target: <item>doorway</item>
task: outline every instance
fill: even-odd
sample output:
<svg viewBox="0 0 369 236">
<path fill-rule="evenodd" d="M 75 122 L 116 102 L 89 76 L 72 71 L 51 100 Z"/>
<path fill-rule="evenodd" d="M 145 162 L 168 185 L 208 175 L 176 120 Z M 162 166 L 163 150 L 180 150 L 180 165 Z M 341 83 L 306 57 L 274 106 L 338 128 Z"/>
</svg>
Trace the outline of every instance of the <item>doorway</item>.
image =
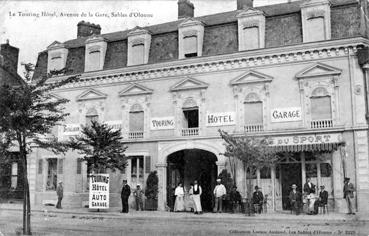
<svg viewBox="0 0 369 236">
<path fill-rule="evenodd" d="M 186 149 L 170 154 L 167 159 L 167 203 L 170 208 L 173 209 L 175 200 L 174 192 L 177 185 L 182 182 L 186 192 L 189 191 L 191 182 L 192 184 L 194 180 L 197 180 L 202 188 L 201 203 L 204 211 L 212 211 L 213 203 L 213 196 L 212 192 L 215 186 L 217 174 L 217 168 L 216 164 L 217 158 L 213 153 L 204 150 L 196 149 Z"/>
<path fill-rule="evenodd" d="M 291 187 L 293 183 L 297 185 L 297 191 L 302 191 L 302 176 L 301 163 L 289 163 L 287 164 L 280 164 L 281 171 L 282 193 L 282 206 L 283 210 L 289 210 L 290 208 L 289 194 L 292 189 Z"/>
</svg>

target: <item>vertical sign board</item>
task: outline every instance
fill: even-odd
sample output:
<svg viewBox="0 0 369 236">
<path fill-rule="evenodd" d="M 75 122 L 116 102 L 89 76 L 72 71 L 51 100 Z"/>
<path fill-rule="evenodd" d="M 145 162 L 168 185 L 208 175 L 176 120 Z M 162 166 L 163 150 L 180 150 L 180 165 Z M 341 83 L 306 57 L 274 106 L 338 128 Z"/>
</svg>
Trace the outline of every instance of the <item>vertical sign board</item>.
<svg viewBox="0 0 369 236">
<path fill-rule="evenodd" d="M 89 208 L 94 209 L 104 209 L 109 208 L 109 174 L 93 174 L 95 175 L 91 175 L 90 179 L 89 198 Z"/>
</svg>

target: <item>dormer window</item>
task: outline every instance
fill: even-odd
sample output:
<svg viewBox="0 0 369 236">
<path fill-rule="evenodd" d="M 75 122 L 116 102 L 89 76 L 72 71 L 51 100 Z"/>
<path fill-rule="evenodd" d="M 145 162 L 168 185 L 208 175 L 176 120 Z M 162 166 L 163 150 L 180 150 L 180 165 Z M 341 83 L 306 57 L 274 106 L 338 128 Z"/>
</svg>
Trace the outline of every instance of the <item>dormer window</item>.
<svg viewBox="0 0 369 236">
<path fill-rule="evenodd" d="M 202 22 L 193 20 L 192 19 L 188 19 L 180 24 L 178 29 L 179 35 L 179 59 L 201 56 L 202 56 L 203 40 L 204 30 L 204 26 Z"/>
<path fill-rule="evenodd" d="M 47 69 L 48 73 L 51 71 L 64 69 L 63 68 L 66 66 L 66 61 L 68 53 L 68 49 L 65 48 L 63 44 L 56 41 L 48 47 L 48 64 Z"/>
<path fill-rule="evenodd" d="M 316 41 L 327 40 L 331 38 L 330 8 L 330 4 L 328 0 L 314 0 L 316 1 L 304 2 L 301 6 L 301 12 L 303 31 L 303 42 L 311 42 Z"/>
<path fill-rule="evenodd" d="M 263 12 L 252 8 L 250 8 L 241 11 L 236 17 L 238 18 L 238 31 L 239 51 L 256 49 L 265 47 L 265 17 Z"/>
<path fill-rule="evenodd" d="M 105 55 L 107 46 L 107 44 L 104 38 L 100 36 L 92 36 L 92 37 L 86 40 L 85 62 L 85 72 L 92 71 L 102 70 L 104 66 Z"/>
<path fill-rule="evenodd" d="M 148 63 L 150 46 L 151 42 L 151 36 L 150 32 L 142 28 L 138 27 L 135 27 L 128 35 L 128 66 L 135 65 L 146 64 Z"/>
</svg>

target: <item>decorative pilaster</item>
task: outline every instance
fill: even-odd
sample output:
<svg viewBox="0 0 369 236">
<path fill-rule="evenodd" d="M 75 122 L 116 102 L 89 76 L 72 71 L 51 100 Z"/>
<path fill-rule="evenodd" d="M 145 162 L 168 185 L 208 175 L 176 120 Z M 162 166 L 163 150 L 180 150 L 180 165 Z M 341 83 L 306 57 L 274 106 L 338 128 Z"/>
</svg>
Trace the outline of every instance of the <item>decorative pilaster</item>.
<svg viewBox="0 0 369 236">
<path fill-rule="evenodd" d="M 166 199 L 166 195 L 167 195 L 166 191 L 167 181 L 167 164 L 165 163 L 157 163 L 156 166 L 158 174 L 159 183 L 158 186 L 159 190 L 158 197 L 158 210 L 161 211 L 165 211 L 165 208 L 167 204 Z"/>
<path fill-rule="evenodd" d="M 345 204 L 345 202 L 343 198 L 343 180 L 344 176 L 343 175 L 342 158 L 341 153 L 346 153 L 339 150 L 333 152 L 332 160 L 333 182 L 333 189 L 335 190 L 333 193 L 335 210 L 338 212 L 347 212 L 347 208 Z M 339 149 L 343 148 L 345 147 L 339 147 L 341 148 Z"/>
</svg>

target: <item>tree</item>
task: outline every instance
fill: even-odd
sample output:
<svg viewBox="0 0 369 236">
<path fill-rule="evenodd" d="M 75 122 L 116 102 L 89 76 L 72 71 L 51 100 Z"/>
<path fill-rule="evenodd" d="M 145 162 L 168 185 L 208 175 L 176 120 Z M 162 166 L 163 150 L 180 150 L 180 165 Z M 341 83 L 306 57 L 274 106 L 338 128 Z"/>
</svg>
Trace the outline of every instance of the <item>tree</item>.
<svg viewBox="0 0 369 236">
<path fill-rule="evenodd" d="M 87 163 L 87 169 L 88 173 L 104 173 L 107 168 L 113 171 L 117 169 L 124 170 L 127 164 L 127 158 L 124 153 L 127 148 L 128 147 L 123 144 L 122 139 L 121 130 L 114 130 L 106 124 L 100 123 L 96 121 L 92 121 L 91 125 L 83 126 L 82 129 L 82 135 L 75 138 L 71 138 L 70 147 L 75 150 L 79 150 L 83 154 L 83 158 Z"/>
<path fill-rule="evenodd" d="M 273 152 L 271 150 L 267 139 L 262 137 L 258 138 L 253 137 L 245 135 L 243 136 L 237 136 L 231 135 L 224 131 L 218 130 L 222 139 L 225 141 L 225 147 L 226 149 L 223 155 L 229 158 L 237 159 L 243 162 L 244 168 L 246 172 L 246 183 L 248 207 L 248 214 L 250 215 L 252 192 L 252 184 L 251 179 L 255 172 L 257 168 L 265 167 L 269 167 L 275 164 L 279 159 L 277 155 Z"/>
<path fill-rule="evenodd" d="M 12 144 L 19 147 L 19 157 L 22 163 L 24 184 L 23 201 L 23 234 L 31 235 L 30 215 L 31 213 L 30 205 L 29 186 L 27 172 L 27 156 L 32 150 L 30 145 L 35 145 L 52 151 L 56 153 L 61 152 L 65 152 L 68 148 L 66 144 L 58 141 L 56 137 L 47 136 L 51 133 L 53 127 L 61 123 L 68 114 L 64 112 L 63 104 L 67 103 L 68 99 L 61 99 L 57 100 L 52 97 L 50 93 L 53 90 L 71 82 L 78 80 L 79 75 L 71 76 L 65 79 L 56 79 L 52 81 L 48 80 L 51 76 L 60 74 L 60 71 L 54 71 L 50 74 L 32 82 L 26 83 L 26 82 L 16 86 L 5 84 L 0 87 L 0 133 L 2 137 L 0 147 L 2 153 L 7 153 Z M 30 81 L 31 74 L 34 67 L 27 63 L 25 76 L 27 81 Z"/>
</svg>

